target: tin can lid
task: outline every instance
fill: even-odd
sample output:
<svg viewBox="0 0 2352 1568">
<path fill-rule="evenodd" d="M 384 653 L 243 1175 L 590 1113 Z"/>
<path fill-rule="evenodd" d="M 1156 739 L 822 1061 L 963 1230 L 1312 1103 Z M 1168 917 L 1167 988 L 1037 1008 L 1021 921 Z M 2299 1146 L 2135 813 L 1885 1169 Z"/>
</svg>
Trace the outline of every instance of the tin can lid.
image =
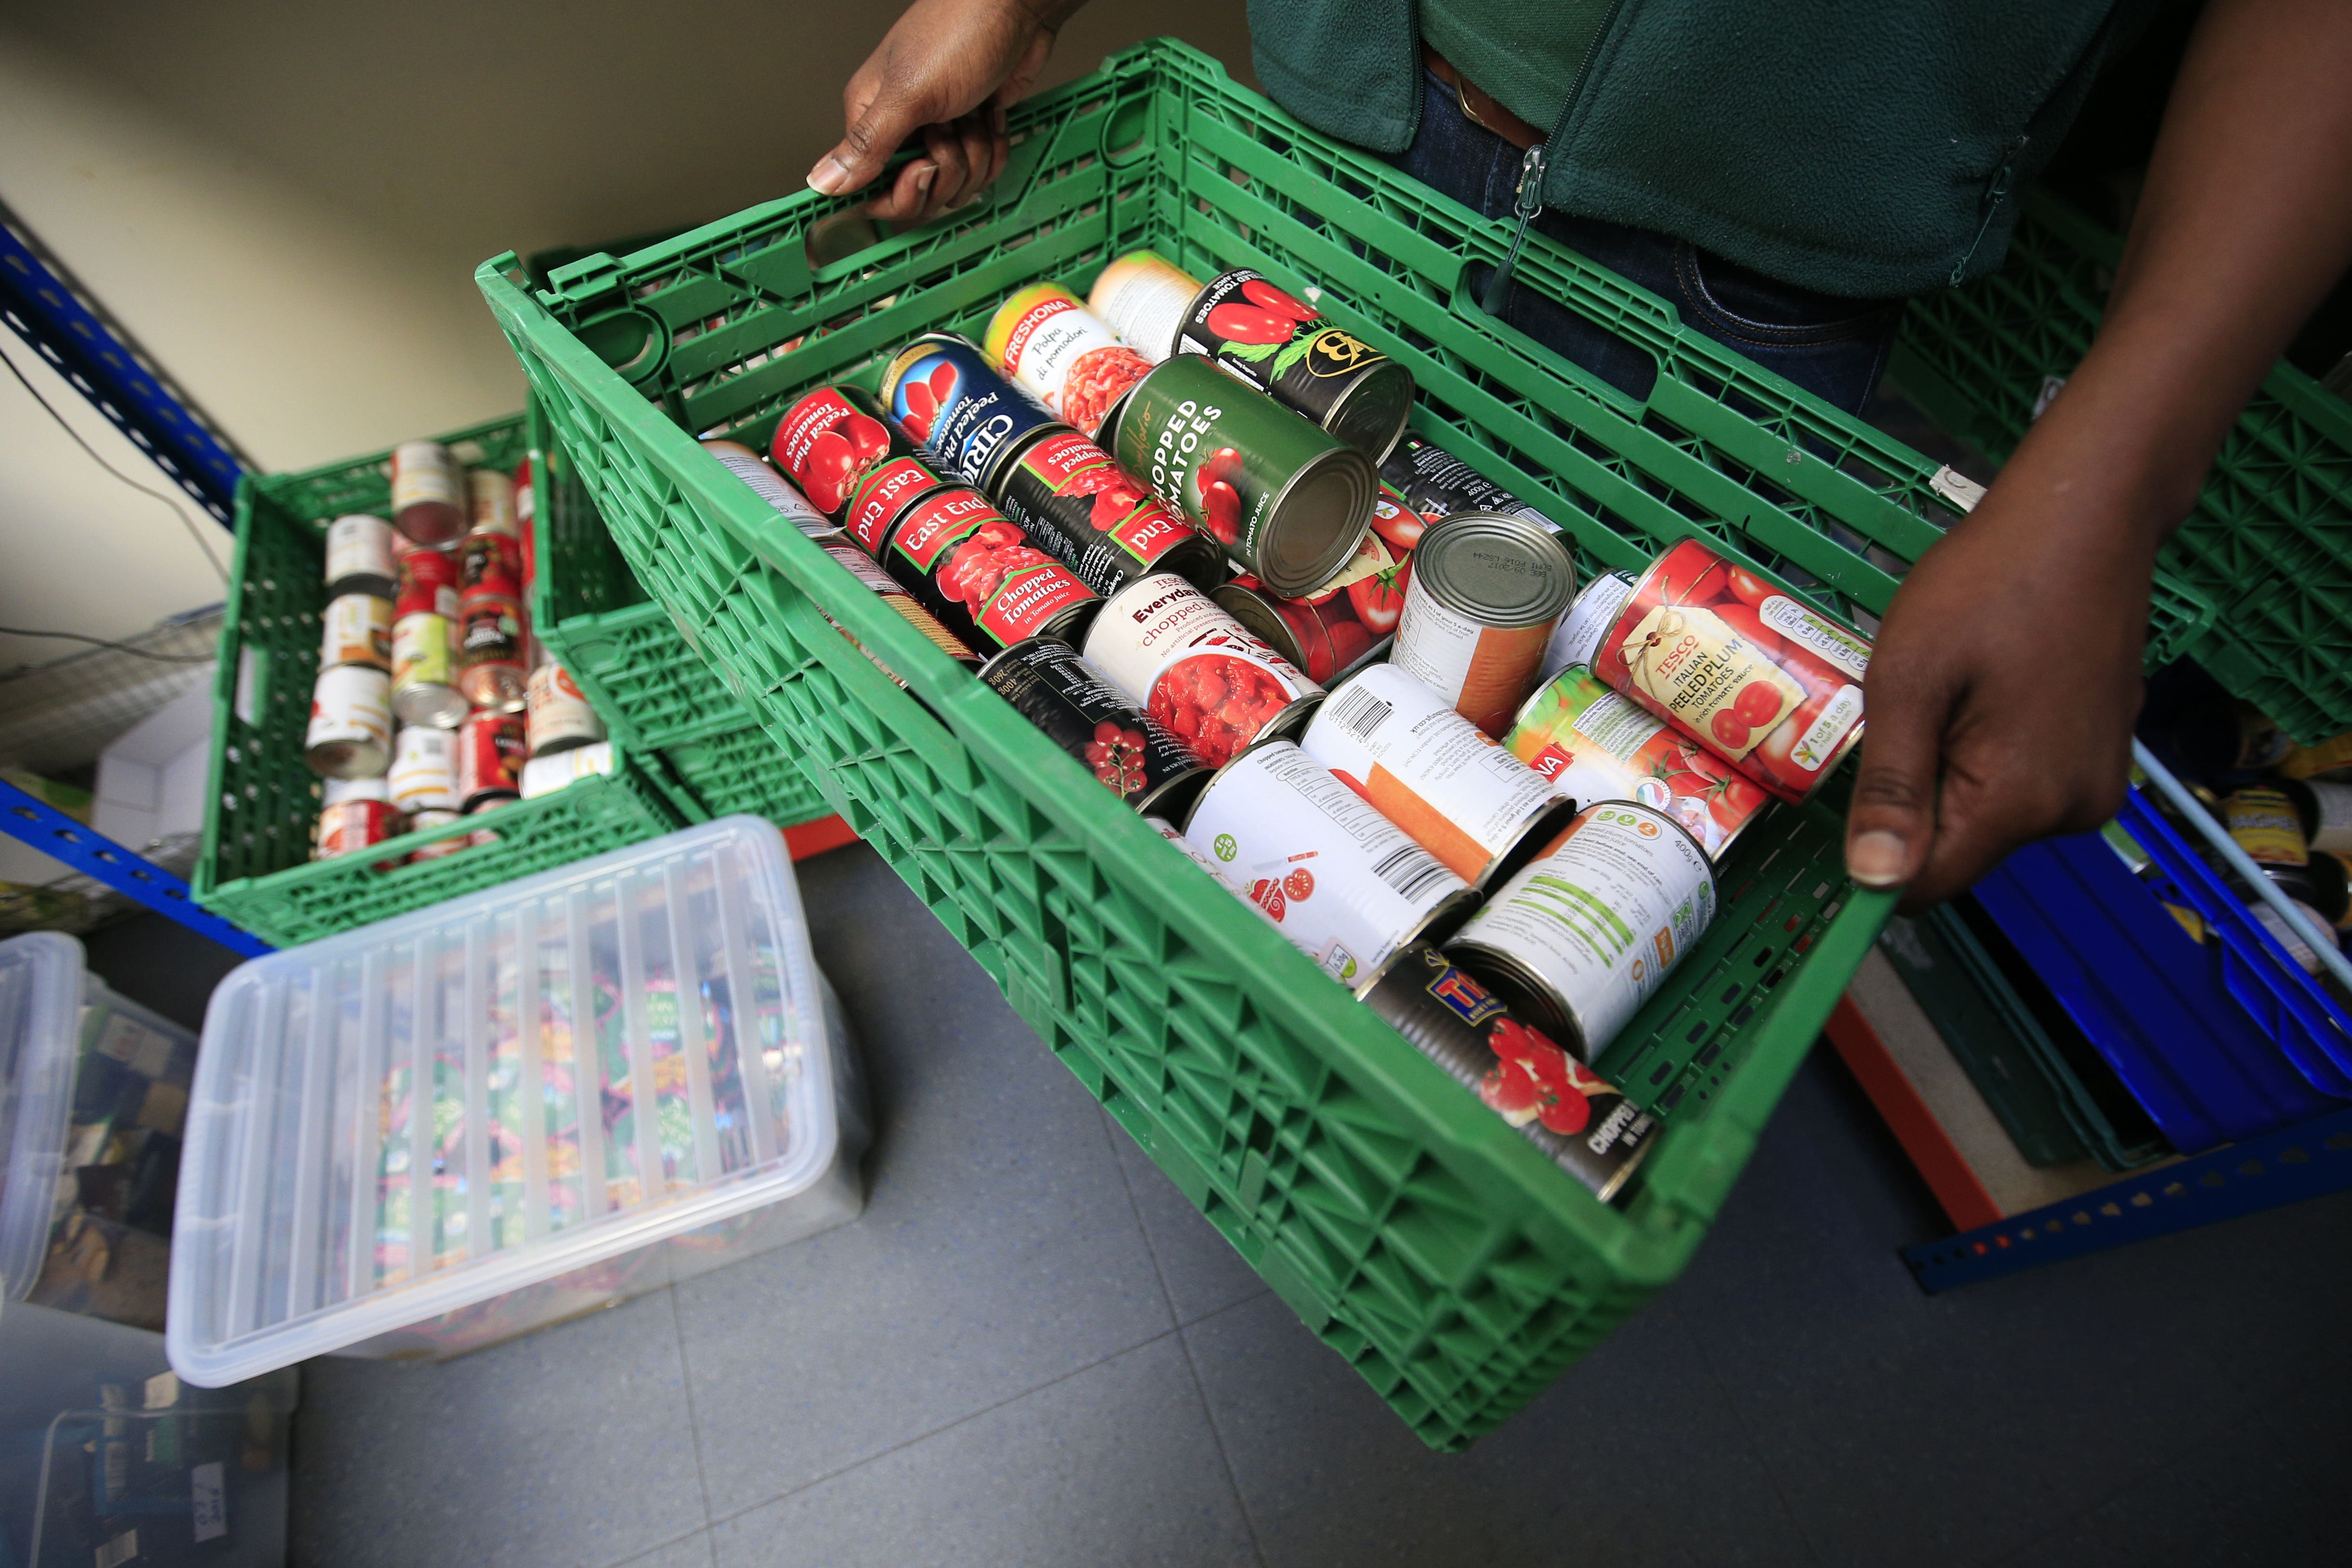
<svg viewBox="0 0 2352 1568">
<path fill-rule="evenodd" d="M 1535 626 L 1557 619 L 1574 598 L 1574 562 L 1566 545 L 1549 530 L 1523 517 L 1489 511 L 1465 511 L 1449 516 L 1427 529 L 1413 553 L 1413 584 L 1439 605 L 1485 626 L 1499 627 Z"/>
<path fill-rule="evenodd" d="M 1285 658 L 1304 671 L 1307 661 L 1292 627 L 1275 608 L 1266 591 L 1228 582 L 1211 590 L 1208 596 L 1254 635 L 1265 641 Z"/>
<path fill-rule="evenodd" d="M 1363 368 L 1353 384 L 1337 399 L 1324 421 L 1325 432 L 1364 453 L 1375 466 L 1384 462 L 1403 437 L 1412 410 L 1415 387 L 1411 370 L 1392 360 L 1381 359 Z"/>
<path fill-rule="evenodd" d="M 1612 625 L 1635 590 L 1633 577 L 1620 570 L 1595 578 L 1575 598 L 1555 635 L 1548 653 L 1547 666 L 1593 665 L 1609 626 Z"/>
<path fill-rule="evenodd" d="M 1297 470 L 1271 505 L 1255 559 L 1258 576 L 1271 591 L 1286 595 L 1310 592 L 1329 580 L 1354 555 L 1370 526 L 1377 483 L 1370 462 L 1356 448 L 1340 445 L 1322 453 Z"/>
</svg>

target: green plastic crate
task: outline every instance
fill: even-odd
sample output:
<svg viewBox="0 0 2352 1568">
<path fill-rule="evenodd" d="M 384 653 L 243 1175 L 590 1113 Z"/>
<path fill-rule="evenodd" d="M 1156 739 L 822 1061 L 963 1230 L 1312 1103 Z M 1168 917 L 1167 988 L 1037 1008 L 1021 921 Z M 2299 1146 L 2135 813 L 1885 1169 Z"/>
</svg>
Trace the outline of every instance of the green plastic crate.
<svg viewBox="0 0 2352 1568">
<path fill-rule="evenodd" d="M 1840 868 L 1841 799 L 1776 812 L 1745 837 L 1722 873 L 1724 910 L 1706 940 L 1598 1064 L 1665 1122 L 1638 1193 L 1620 1208 L 1599 1205 L 1232 897 L 1217 889 L 968 672 L 946 658 L 695 445 L 721 430 L 761 444 L 785 405 L 815 383 L 871 374 L 884 354 L 924 329 L 976 330 L 1006 292 L 1038 277 L 1087 284 L 1113 254 L 1149 244 L 1201 273 L 1250 264 L 1293 287 L 1320 283 L 1327 312 L 1409 363 L 1424 390 L 1414 425 L 1566 523 L 1587 568 L 1640 563 L 1670 539 L 1703 531 L 1750 560 L 1785 561 L 1870 609 L 1884 607 L 1895 580 L 1829 536 L 1833 523 L 1912 559 L 1948 520 L 1933 466 L 1680 326 L 1664 305 L 1537 238 L 1520 276 L 1653 350 L 1662 375 L 1647 405 L 1631 403 L 1475 309 L 1462 282 L 1464 253 L 1497 260 L 1508 235 L 1374 161 L 1307 132 L 1195 51 L 1162 39 L 1013 111 L 1013 158 L 991 197 L 950 219 L 813 269 L 802 244 L 810 222 L 855 204 L 800 193 L 631 256 L 559 268 L 551 291 L 528 291 L 510 256 L 485 264 L 478 280 L 632 568 L 756 710 L 766 731 L 805 749 L 820 788 L 974 954 L 1043 1037 L 1291 1306 L 1433 1447 L 1458 1447 L 1517 1410 L 1685 1265 L 1892 902 L 1852 890 Z M 907 680 L 903 690 L 843 637 L 835 622 Z"/>
<path fill-rule="evenodd" d="M 2209 625 L 2179 644 L 2236 695 L 2254 704 L 2307 745 L 2352 729 L 2352 406 L 2284 361 L 2267 377 L 2221 446 L 2196 508 L 2159 556 L 2160 567 L 2216 606 Z M 1895 379 L 1939 423 L 2000 458 L 2021 439 L 2049 379 L 2070 375 L 2095 337 L 2122 242 L 2054 196 L 2037 189 L 2028 200 L 2002 268 L 1959 289 L 1914 300 L 1906 314 L 1891 369 Z"/>
<path fill-rule="evenodd" d="M 614 773 L 478 819 L 391 840 L 380 854 L 319 861 L 310 859 L 322 786 L 301 754 L 320 647 L 325 524 L 346 511 L 383 512 L 389 500 L 388 453 L 301 473 L 243 479 L 237 491 L 235 563 L 222 632 L 204 844 L 192 885 L 201 905 L 280 946 L 310 941 L 672 830 L 684 821 L 667 795 L 621 747 Z M 512 417 L 444 437 L 469 463 L 510 470 L 524 452 L 522 420 Z M 440 859 L 379 871 L 378 862 L 487 825 L 499 838 Z"/>
</svg>

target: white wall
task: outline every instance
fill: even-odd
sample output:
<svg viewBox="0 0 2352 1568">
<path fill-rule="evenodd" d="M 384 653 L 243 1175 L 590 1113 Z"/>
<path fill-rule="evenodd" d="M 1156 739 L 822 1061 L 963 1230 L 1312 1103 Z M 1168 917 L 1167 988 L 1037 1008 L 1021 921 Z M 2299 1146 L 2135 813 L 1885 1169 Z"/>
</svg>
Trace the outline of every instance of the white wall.
<svg viewBox="0 0 2352 1568">
<path fill-rule="evenodd" d="M 703 221 L 798 188 L 807 167 L 840 134 L 840 87 L 894 17 L 895 7 L 746 0 L 520 0 L 501 6 L 434 0 L 352 7 L 251 0 L 170 6 L 86 0 L 73 5 L 13 6 L 0 19 L 0 195 L 263 468 L 309 467 L 519 407 L 521 380 L 471 280 L 474 266 L 497 251 L 587 243 Z M 9 380 L 0 376 L 0 623 L 119 637 L 221 595 L 218 582 L 169 510 L 100 474 Z M 1107 51 L 1171 30 L 1217 54 L 1247 80 L 1244 0 L 1213 0 L 1175 8 L 1131 0 L 1099 0 L 1066 29 L 1048 82 L 1092 68 Z M 156 472 L 75 397 L 60 408 L 126 469 L 151 482 Z M 0 637 L 0 669 L 69 648 Z M 23 365 L 30 353 L 10 334 L 0 342 Z"/>
</svg>

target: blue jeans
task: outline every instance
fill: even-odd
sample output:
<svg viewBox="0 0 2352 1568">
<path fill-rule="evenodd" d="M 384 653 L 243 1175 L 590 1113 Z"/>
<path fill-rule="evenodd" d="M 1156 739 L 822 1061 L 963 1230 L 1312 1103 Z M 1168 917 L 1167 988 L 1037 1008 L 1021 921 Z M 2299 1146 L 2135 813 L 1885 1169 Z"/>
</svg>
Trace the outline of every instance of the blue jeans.
<svg viewBox="0 0 2352 1568">
<path fill-rule="evenodd" d="M 1532 227 L 1669 301 L 1685 323 L 1849 413 L 1866 404 L 1885 365 L 1904 301 L 1844 299 L 1783 283 L 1667 236 L 1547 209 Z M 1465 117 L 1452 86 L 1424 68 L 1424 102 L 1416 141 L 1391 161 L 1399 168 L 1488 218 L 1510 219 L 1523 152 Z M 1646 398 L 1657 374 L 1651 355 L 1583 317 L 1524 287 L 1513 287 L 1503 317 L 1509 324 L 1637 399 Z M 1474 298 L 1481 296 L 1495 268 L 1474 263 L 1466 279 Z"/>
</svg>

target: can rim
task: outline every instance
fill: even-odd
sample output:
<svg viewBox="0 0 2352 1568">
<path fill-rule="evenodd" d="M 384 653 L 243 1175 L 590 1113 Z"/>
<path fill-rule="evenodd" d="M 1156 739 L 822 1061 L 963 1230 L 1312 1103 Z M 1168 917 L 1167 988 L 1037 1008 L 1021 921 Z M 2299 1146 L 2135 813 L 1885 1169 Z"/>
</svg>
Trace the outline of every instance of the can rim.
<svg viewBox="0 0 2352 1568">
<path fill-rule="evenodd" d="M 1590 1066 L 1591 1046 L 1580 1023 L 1565 1005 L 1565 998 L 1555 998 L 1550 984 L 1517 955 L 1472 937 L 1457 936 L 1441 950 L 1501 998 L 1507 1012 L 1535 1026 L 1580 1062 Z"/>
<path fill-rule="evenodd" d="M 1451 513 L 1428 527 L 1414 548 L 1412 584 L 1445 610 L 1497 629 L 1513 629 L 1557 622 L 1577 595 L 1574 557 L 1558 533 L 1517 514 L 1475 510 Z M 1542 596 L 1517 608 L 1500 608 L 1473 601 L 1447 580 L 1445 551 L 1454 538 L 1465 536 L 1473 527 L 1530 547 L 1539 558 L 1547 549 L 1562 568 Z"/>
<path fill-rule="evenodd" d="M 1353 998 L 1360 1002 L 1395 968 L 1399 960 L 1423 945 L 1444 952 L 1443 943 L 1484 901 L 1477 889 L 1466 886 L 1447 896 L 1396 943 L 1390 954 L 1359 981 L 1347 985 Z"/>
<path fill-rule="evenodd" d="M 1265 601 L 1280 597 L 1263 586 L 1253 588 L 1229 580 L 1207 591 L 1207 596 L 1305 674 L 1306 654 L 1297 642 L 1296 632 L 1278 613 L 1270 609 Z M 1237 607 L 1223 596 L 1229 592 L 1247 606 L 1246 610 Z"/>
<path fill-rule="evenodd" d="M 1395 376 L 1402 377 L 1403 392 L 1393 424 L 1377 450 L 1358 447 L 1376 468 L 1386 461 L 1407 433 L 1417 387 L 1409 367 L 1383 354 L 1380 362 L 1363 366 L 1334 401 L 1320 427 L 1349 446 L 1355 446 L 1335 427 L 1349 423 L 1352 407 L 1367 386 L 1375 386 Z"/>
<path fill-rule="evenodd" d="M 1278 593 L 1287 584 L 1276 581 L 1265 563 L 1266 546 L 1297 490 L 1310 482 L 1321 482 L 1335 466 L 1346 470 L 1357 493 L 1353 507 L 1358 521 L 1354 528 L 1343 527 L 1332 536 L 1331 547 L 1313 558 L 1311 567 L 1302 573 L 1299 588 L 1309 592 L 1329 580 L 1351 559 L 1370 530 L 1372 503 L 1377 494 L 1378 476 L 1372 462 L 1360 449 L 1340 443 L 1304 462 L 1267 502 L 1265 529 L 1261 535 L 1255 573 L 1269 590 Z M 1330 434 L 1285 409 L 1328 437 Z"/>
</svg>

